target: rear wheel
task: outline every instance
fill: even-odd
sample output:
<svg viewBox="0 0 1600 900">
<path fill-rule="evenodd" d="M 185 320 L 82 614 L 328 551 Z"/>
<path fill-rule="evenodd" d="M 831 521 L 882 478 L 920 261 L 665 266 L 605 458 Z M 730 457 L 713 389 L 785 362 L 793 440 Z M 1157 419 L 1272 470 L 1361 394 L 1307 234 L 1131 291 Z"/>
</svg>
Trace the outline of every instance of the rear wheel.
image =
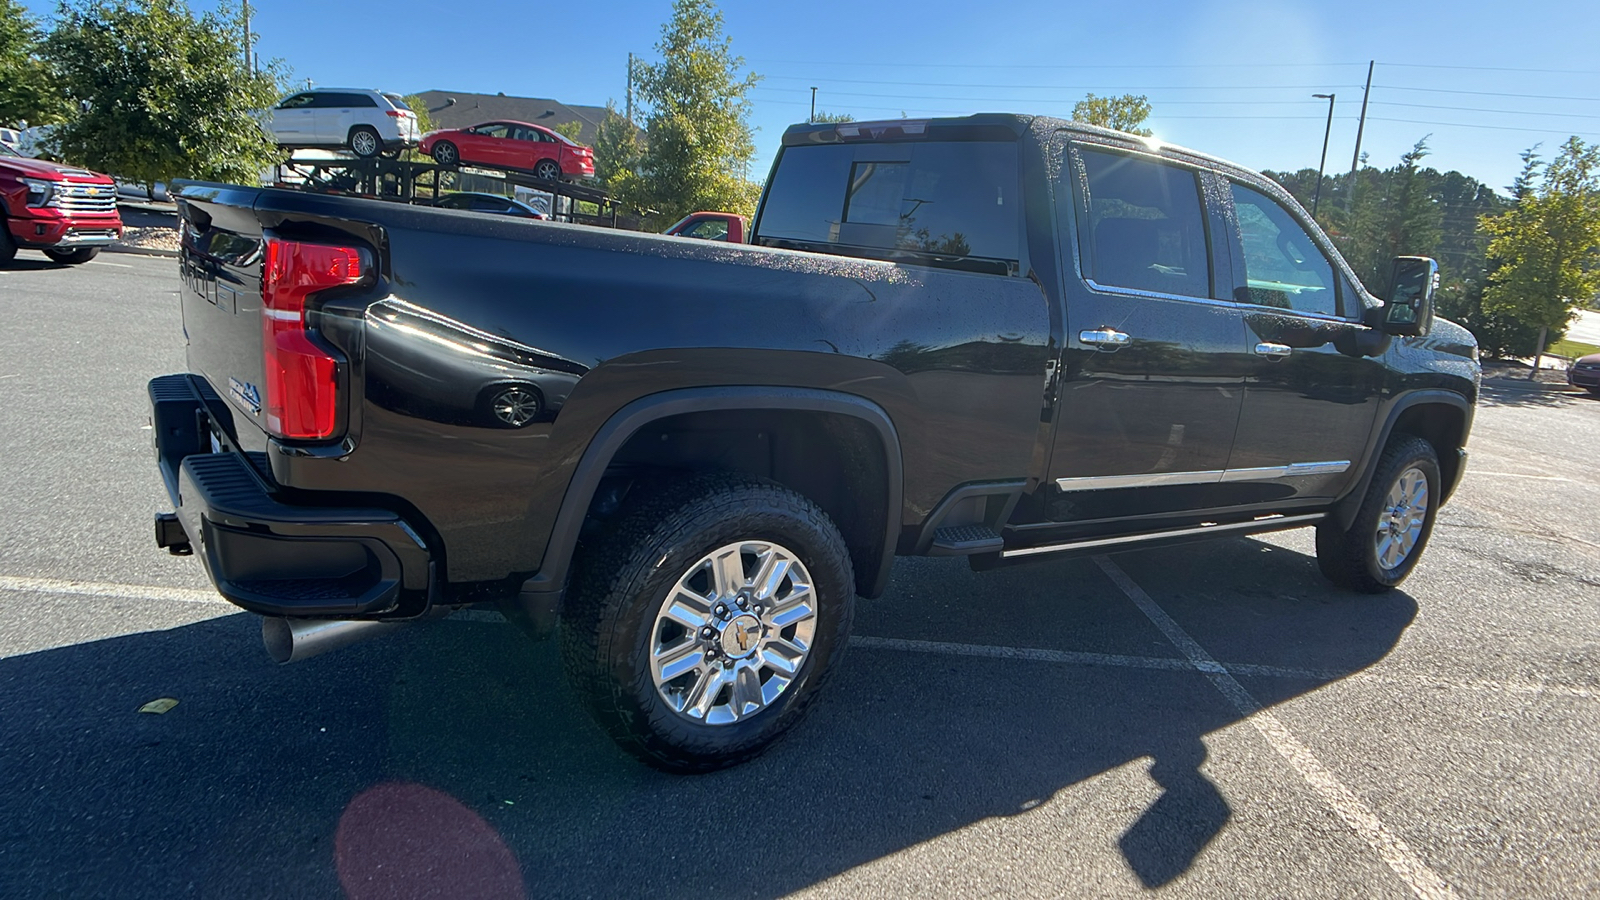
<svg viewBox="0 0 1600 900">
<path fill-rule="evenodd" d="M 602 727 L 625 749 L 653 766 L 676 772 L 708 772 L 753 758 L 798 722 L 844 648 L 854 606 L 854 575 L 843 539 L 827 515 L 807 499 L 781 486 L 742 476 L 721 473 L 635 489 L 615 527 L 582 552 L 575 584 L 562 615 L 562 648 L 569 679 Z"/>
<path fill-rule="evenodd" d="M 1436 452 L 1429 442 L 1407 434 L 1394 436 L 1382 455 L 1362 503 L 1348 530 L 1340 528 L 1337 521 L 1330 518 L 1317 525 L 1316 545 L 1319 568 L 1328 579 L 1340 587 L 1365 593 L 1379 593 L 1390 590 L 1408 576 L 1423 552 L 1432 529 L 1439 501 L 1441 480 Z"/>
<path fill-rule="evenodd" d="M 553 160 L 545 159 L 537 163 L 533 171 L 536 177 L 548 180 L 558 180 L 562 173 L 559 164 Z"/>
<path fill-rule="evenodd" d="M 371 158 L 377 156 L 383 149 L 381 137 L 375 129 L 369 126 L 358 126 L 351 129 L 348 138 L 349 149 L 357 156 L 363 158 Z"/>
<path fill-rule="evenodd" d="M 440 165 L 451 166 L 458 164 L 460 160 L 458 148 L 452 143 L 448 141 L 439 141 L 432 147 L 430 152 L 435 161 Z"/>
<path fill-rule="evenodd" d="M 85 263 L 95 258 L 101 250 L 97 247 L 87 247 L 67 251 L 47 249 L 43 251 L 46 256 L 57 263 L 69 265 L 77 265 Z"/>
</svg>

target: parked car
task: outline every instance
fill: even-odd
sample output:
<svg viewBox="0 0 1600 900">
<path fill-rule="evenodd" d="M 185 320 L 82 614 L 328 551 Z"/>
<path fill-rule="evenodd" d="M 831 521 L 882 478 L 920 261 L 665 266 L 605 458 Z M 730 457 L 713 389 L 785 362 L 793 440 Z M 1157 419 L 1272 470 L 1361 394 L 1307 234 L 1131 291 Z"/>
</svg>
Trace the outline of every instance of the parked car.
<svg viewBox="0 0 1600 900">
<path fill-rule="evenodd" d="M 594 177 L 594 150 L 543 126 L 513 121 L 494 121 L 459 129 L 430 132 L 422 138 L 420 149 L 445 167 L 463 164 L 524 171 L 548 180 L 569 180 Z"/>
<path fill-rule="evenodd" d="M 120 238 L 123 226 L 116 206 L 117 187 L 110 177 L 79 168 L 22 156 L 9 148 L 0 146 L 0 267 L 12 261 L 19 248 L 38 249 L 57 263 L 82 264 L 94 258 L 102 247 Z"/>
<path fill-rule="evenodd" d="M 369 89 L 319 88 L 290 94 L 264 116 L 263 128 L 281 146 L 287 148 L 324 148 L 347 149 L 358 157 L 369 158 L 386 152 L 394 153 L 417 144 L 419 136 L 417 117 L 400 95 Z"/>
<path fill-rule="evenodd" d="M 882 596 L 896 556 L 964 556 L 977 568 L 1313 526 L 1320 570 L 1340 587 L 1375 594 L 1397 586 L 1421 560 L 1438 512 L 1461 481 L 1481 373 L 1471 333 L 1433 314 L 1434 261 L 1399 257 L 1385 298 L 1371 296 L 1306 210 L 1270 178 L 1210 156 L 1060 119 L 984 114 L 956 119 L 793 126 L 784 136 L 747 245 L 721 244 L 597 228 L 526 227 L 420 207 L 283 190 L 187 184 L 181 191 L 182 340 L 189 369 L 149 383 L 158 470 L 175 510 L 156 519 L 157 545 L 199 558 L 224 598 L 262 616 L 268 652 L 283 663 L 489 599 L 534 633 L 559 632 L 566 671 L 579 698 L 620 744 L 654 766 L 695 773 L 749 759 L 798 722 L 845 646 L 857 596 Z M 543 403 L 487 392 L 494 384 L 538 387 Z"/>
<path fill-rule="evenodd" d="M 1574 360 L 1568 370 L 1568 380 L 1571 385 L 1584 388 L 1593 395 L 1600 397 L 1600 353 L 1583 356 Z"/>
<path fill-rule="evenodd" d="M 665 231 L 664 234 L 733 243 L 745 243 L 748 223 L 744 217 L 731 213 L 702 211 L 689 214 Z"/>
<path fill-rule="evenodd" d="M 459 192 L 449 194 L 435 202 L 434 207 L 501 214 L 544 220 L 549 218 L 544 213 L 523 202 L 496 194 L 473 192 Z"/>
</svg>

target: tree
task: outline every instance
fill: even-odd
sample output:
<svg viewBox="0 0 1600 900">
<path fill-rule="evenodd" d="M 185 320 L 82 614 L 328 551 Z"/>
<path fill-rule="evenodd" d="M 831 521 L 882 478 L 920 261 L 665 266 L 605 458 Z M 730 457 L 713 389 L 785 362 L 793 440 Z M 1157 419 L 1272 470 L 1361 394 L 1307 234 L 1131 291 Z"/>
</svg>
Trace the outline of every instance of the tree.
<svg viewBox="0 0 1600 900">
<path fill-rule="evenodd" d="M 745 61 L 732 53 L 730 40 L 723 34 L 723 18 L 711 0 L 675 0 L 672 17 L 663 27 L 659 62 L 638 66 L 638 91 L 646 109 L 644 146 L 635 178 L 624 180 L 621 197 L 625 203 L 658 212 L 657 221 L 672 221 L 697 209 L 713 209 L 752 215 L 760 190 L 747 176 L 755 150 L 747 93 L 760 81 L 755 74 L 739 75 Z"/>
<path fill-rule="evenodd" d="M 1146 96 L 1129 94 L 1112 97 L 1099 97 L 1091 92 L 1075 105 L 1071 117 L 1076 121 L 1117 130 L 1142 136 L 1149 136 L 1153 133 L 1142 125 L 1151 114 L 1151 106 Z"/>
<path fill-rule="evenodd" d="M 34 125 L 48 124 L 58 120 L 66 109 L 61 93 L 54 87 L 47 64 L 41 56 L 42 34 L 37 24 L 15 0 L 0 0 L 0 125 L 15 125 L 25 120 Z"/>
<path fill-rule="evenodd" d="M 243 19 L 232 0 L 223 0 L 216 10 L 197 16 L 180 0 L 76 0 L 60 6 L 55 29 L 46 40 L 47 55 L 60 73 L 62 87 L 77 108 L 57 135 L 62 154 L 78 163 L 132 180 L 149 183 L 183 177 L 254 184 L 264 168 L 279 160 L 279 151 L 258 123 L 259 111 L 270 107 L 281 94 L 282 69 L 276 61 L 260 74 L 249 72 L 242 59 Z"/>
<path fill-rule="evenodd" d="M 1549 335 L 1563 333 L 1577 307 L 1587 303 L 1600 289 L 1600 146 L 1589 145 L 1573 135 L 1549 164 L 1543 166 L 1531 152 L 1524 154 L 1524 169 L 1512 191 L 1520 195 L 1515 206 L 1501 215 L 1483 218 L 1482 226 L 1490 237 L 1488 252 L 1491 268 L 1483 303 L 1485 311 L 1503 313 L 1520 322 L 1541 329 L 1535 353 L 1535 372 Z"/>
<path fill-rule="evenodd" d="M 851 114 L 845 113 L 832 113 L 824 111 L 819 111 L 812 117 L 812 122 L 819 124 L 843 123 L 856 121 Z"/>
<path fill-rule="evenodd" d="M 551 126 L 551 130 L 575 142 L 578 142 L 582 129 L 582 123 L 578 121 L 570 121 Z"/>
<path fill-rule="evenodd" d="M 598 127 L 594 147 L 596 181 L 602 186 L 615 192 L 626 192 L 636 179 L 643 152 L 643 145 L 638 127 L 616 111 L 615 102 L 608 101 L 605 114 Z"/>
</svg>

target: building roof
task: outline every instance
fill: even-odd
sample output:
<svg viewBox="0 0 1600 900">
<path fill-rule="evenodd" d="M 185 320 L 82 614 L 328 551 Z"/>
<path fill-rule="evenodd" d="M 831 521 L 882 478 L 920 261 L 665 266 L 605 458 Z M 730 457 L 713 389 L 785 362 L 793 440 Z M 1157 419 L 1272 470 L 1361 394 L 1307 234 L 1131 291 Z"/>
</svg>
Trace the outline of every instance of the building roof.
<svg viewBox="0 0 1600 900">
<path fill-rule="evenodd" d="M 438 127 L 455 129 L 490 121 L 510 120 L 532 123 L 551 128 L 569 122 L 577 122 L 582 126 L 576 141 L 590 146 L 594 143 L 598 127 L 607 112 L 605 107 L 564 104 L 552 99 L 519 97 L 436 90 L 427 90 L 417 95 L 425 102 L 429 114 Z"/>
</svg>

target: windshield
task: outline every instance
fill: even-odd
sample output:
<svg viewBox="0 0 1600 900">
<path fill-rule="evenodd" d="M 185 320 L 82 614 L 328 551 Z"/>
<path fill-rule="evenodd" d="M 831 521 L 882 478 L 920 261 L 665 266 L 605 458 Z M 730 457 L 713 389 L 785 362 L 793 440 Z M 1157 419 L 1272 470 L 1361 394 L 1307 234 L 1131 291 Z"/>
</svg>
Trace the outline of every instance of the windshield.
<svg viewBox="0 0 1600 900">
<path fill-rule="evenodd" d="M 399 110 L 410 110 L 410 108 L 402 96 L 390 93 L 382 94 L 393 107 Z"/>
<path fill-rule="evenodd" d="M 21 157 L 21 155 L 3 143 L 0 143 L 0 156 Z"/>
</svg>

